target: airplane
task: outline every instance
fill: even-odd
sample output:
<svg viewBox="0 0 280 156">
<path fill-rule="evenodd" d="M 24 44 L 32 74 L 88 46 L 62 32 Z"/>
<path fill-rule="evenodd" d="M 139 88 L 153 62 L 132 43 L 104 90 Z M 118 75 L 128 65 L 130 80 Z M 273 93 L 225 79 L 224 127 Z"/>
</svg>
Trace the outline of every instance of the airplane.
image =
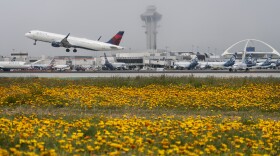
<svg viewBox="0 0 280 156">
<path fill-rule="evenodd" d="M 273 65 L 271 61 L 271 57 L 268 57 L 265 62 L 256 63 L 256 59 L 252 60 L 251 56 L 248 57 L 250 58 L 246 58 L 246 52 L 243 52 L 242 54 L 242 58 L 241 62 L 239 62 L 235 64 L 234 64 L 232 68 L 229 68 L 229 70 L 231 73 L 234 69 L 234 71 L 241 70 L 249 71 L 249 69 L 256 69 L 260 68 L 262 69 L 269 68 L 273 67 Z"/>
<path fill-rule="evenodd" d="M 37 63 L 32 65 L 32 68 L 43 70 L 53 69 L 52 68 L 54 65 L 54 61 L 55 61 L 53 58 L 49 64 L 37 64 Z M 43 61 L 42 59 L 41 61 Z"/>
<path fill-rule="evenodd" d="M 60 71 L 70 70 L 70 66 L 68 65 L 55 65 L 51 67 L 53 68 L 52 69 Z"/>
<path fill-rule="evenodd" d="M 1 69 L 6 72 L 8 72 L 12 69 L 22 69 L 20 70 L 27 69 L 31 69 L 33 64 L 37 63 L 38 62 L 42 60 L 35 61 L 37 62 L 29 63 L 22 61 L 15 61 L 15 58 L 14 58 L 10 61 L 0 61 L 0 69 Z"/>
<path fill-rule="evenodd" d="M 110 70 L 125 70 L 126 68 L 126 64 L 122 62 L 118 62 L 110 63 L 107 58 L 106 54 L 104 52 L 105 64 L 104 65 Z"/>
<path fill-rule="evenodd" d="M 182 61 L 178 62 L 174 62 L 174 68 L 177 69 L 182 69 L 180 70 L 186 69 L 190 70 L 195 68 L 198 64 L 198 60 L 197 56 L 194 58 L 189 62 Z"/>
<path fill-rule="evenodd" d="M 273 63 L 272 64 L 273 69 L 274 69 L 278 68 L 279 70 L 280 64 L 280 59 L 279 59 Z"/>
<path fill-rule="evenodd" d="M 251 55 L 251 54 L 245 59 L 245 63 L 247 64 L 247 67 L 252 67 L 257 65 L 257 59 L 255 58 L 253 59 Z"/>
<path fill-rule="evenodd" d="M 271 59 L 273 58 L 269 57 L 263 62 L 258 63 L 257 62 L 255 66 L 252 66 L 252 68 L 259 68 L 264 69 L 271 68 L 272 67 L 272 63 Z"/>
<path fill-rule="evenodd" d="M 32 65 L 32 68 L 34 68 L 42 70 L 46 70 L 50 69 L 62 71 L 66 70 L 70 70 L 70 66 L 68 65 L 59 65 L 61 64 L 57 65 L 55 63 L 55 59 L 54 60 L 53 58 L 49 64 L 37 64 L 37 63 Z M 43 61 L 42 59 L 41 61 Z M 39 62 L 38 60 L 37 62 Z"/>
<path fill-rule="evenodd" d="M 74 48 L 72 52 L 77 52 L 77 48 L 96 51 L 105 51 L 120 50 L 124 49 L 123 47 L 119 46 L 119 45 L 121 41 L 124 31 L 120 31 L 113 37 L 107 42 L 103 42 L 99 41 L 100 37 L 97 41 L 87 39 L 85 38 L 71 37 L 69 32 L 69 34 L 65 36 L 65 35 L 58 34 L 47 32 L 36 30 L 32 30 L 25 34 L 25 36 L 35 41 L 34 44 L 35 46 L 37 41 L 48 42 L 49 44 L 50 42 L 53 47 L 62 47 L 66 48 L 66 52 L 70 52 L 70 48 Z"/>
<path fill-rule="evenodd" d="M 51 68 L 51 69 L 61 71 L 70 70 L 70 65 L 64 64 L 55 64 L 55 59 L 53 59 L 50 64 Z"/>
<path fill-rule="evenodd" d="M 229 68 L 235 64 L 235 59 L 236 61 L 237 54 L 235 53 L 230 59 L 225 62 L 207 62 L 205 65 L 202 63 L 199 65 L 203 67 L 205 66 L 212 69 L 222 69 Z"/>
<path fill-rule="evenodd" d="M 250 69 L 246 63 L 246 51 L 243 51 L 242 53 L 242 57 L 241 62 L 238 62 L 236 63 L 230 68 L 229 69 L 230 72 L 235 71 L 236 72 L 238 70 L 245 70 L 246 72 L 250 70 L 248 69 Z"/>
</svg>

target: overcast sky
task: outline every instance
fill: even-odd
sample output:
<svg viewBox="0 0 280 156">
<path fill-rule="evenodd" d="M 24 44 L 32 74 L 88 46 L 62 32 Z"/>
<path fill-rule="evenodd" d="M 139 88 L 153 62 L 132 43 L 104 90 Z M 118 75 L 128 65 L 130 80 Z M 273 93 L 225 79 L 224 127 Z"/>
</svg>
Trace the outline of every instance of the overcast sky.
<svg viewBox="0 0 280 156">
<path fill-rule="evenodd" d="M 280 51 L 280 17 L 280 0 L 0 0 L 0 18 L 1 22 L 0 31 L 0 55 L 9 56 L 12 51 L 21 52 L 28 52 L 30 56 L 38 56 L 45 55 L 49 56 L 60 55 L 73 55 L 73 52 L 66 53 L 64 48 L 54 48 L 48 43 L 38 42 L 35 47 L 32 40 L 25 37 L 24 34 L 33 29 L 63 34 L 71 33 L 73 36 L 86 38 L 96 40 L 102 35 L 101 41 L 108 41 L 118 30 L 124 30 L 125 32 L 123 39 L 120 45 L 129 48 L 133 51 L 142 51 L 146 49 L 146 40 L 143 26 L 144 24 L 139 17 L 146 9 L 150 5 L 156 5 L 158 13 L 162 14 L 162 19 L 159 23 L 157 44 L 159 49 L 165 49 L 177 51 L 190 51 L 193 49 L 203 52 L 207 51 L 209 46 L 210 51 L 219 54 L 235 42 L 249 38 L 255 38 L 267 42 L 277 50 Z M 78 49 L 77 55 L 102 55 L 104 52 L 97 52 Z"/>
</svg>

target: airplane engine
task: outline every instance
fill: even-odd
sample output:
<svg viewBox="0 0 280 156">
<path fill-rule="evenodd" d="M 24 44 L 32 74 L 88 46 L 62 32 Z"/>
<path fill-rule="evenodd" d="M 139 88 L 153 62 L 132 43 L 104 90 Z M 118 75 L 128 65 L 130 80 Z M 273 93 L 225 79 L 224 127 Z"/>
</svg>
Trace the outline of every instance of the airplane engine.
<svg viewBox="0 0 280 156">
<path fill-rule="evenodd" d="M 59 42 L 53 42 L 50 44 L 54 47 L 61 47 L 61 43 Z"/>
</svg>

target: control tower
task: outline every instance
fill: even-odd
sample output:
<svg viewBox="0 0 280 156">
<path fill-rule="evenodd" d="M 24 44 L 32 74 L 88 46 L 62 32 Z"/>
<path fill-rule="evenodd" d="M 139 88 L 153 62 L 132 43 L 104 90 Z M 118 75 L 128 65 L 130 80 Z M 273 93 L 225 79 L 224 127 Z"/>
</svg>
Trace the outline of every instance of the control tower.
<svg viewBox="0 0 280 156">
<path fill-rule="evenodd" d="M 141 20 L 145 22 L 145 26 L 144 26 L 146 29 L 145 34 L 146 32 L 147 44 L 147 49 L 151 49 L 156 50 L 157 48 L 156 40 L 157 30 L 157 22 L 161 20 L 162 15 L 157 12 L 156 11 L 156 7 L 154 6 L 148 6 L 146 12 L 141 15 Z"/>
</svg>

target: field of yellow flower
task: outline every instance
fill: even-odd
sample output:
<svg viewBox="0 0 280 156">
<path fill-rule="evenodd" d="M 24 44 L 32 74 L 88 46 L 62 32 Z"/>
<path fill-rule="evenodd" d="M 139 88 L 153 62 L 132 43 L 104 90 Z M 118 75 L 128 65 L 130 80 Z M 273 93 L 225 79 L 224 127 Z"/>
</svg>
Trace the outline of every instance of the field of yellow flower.
<svg viewBox="0 0 280 156">
<path fill-rule="evenodd" d="M 169 78 L 165 77 L 153 78 L 138 78 L 71 79 L 9 78 L 0 78 L 0 155 L 134 155 L 226 155 L 230 154 L 239 155 L 263 154 L 280 155 L 280 79 L 274 78 L 232 78 L 226 79 L 185 77 L 179 78 Z"/>
</svg>

